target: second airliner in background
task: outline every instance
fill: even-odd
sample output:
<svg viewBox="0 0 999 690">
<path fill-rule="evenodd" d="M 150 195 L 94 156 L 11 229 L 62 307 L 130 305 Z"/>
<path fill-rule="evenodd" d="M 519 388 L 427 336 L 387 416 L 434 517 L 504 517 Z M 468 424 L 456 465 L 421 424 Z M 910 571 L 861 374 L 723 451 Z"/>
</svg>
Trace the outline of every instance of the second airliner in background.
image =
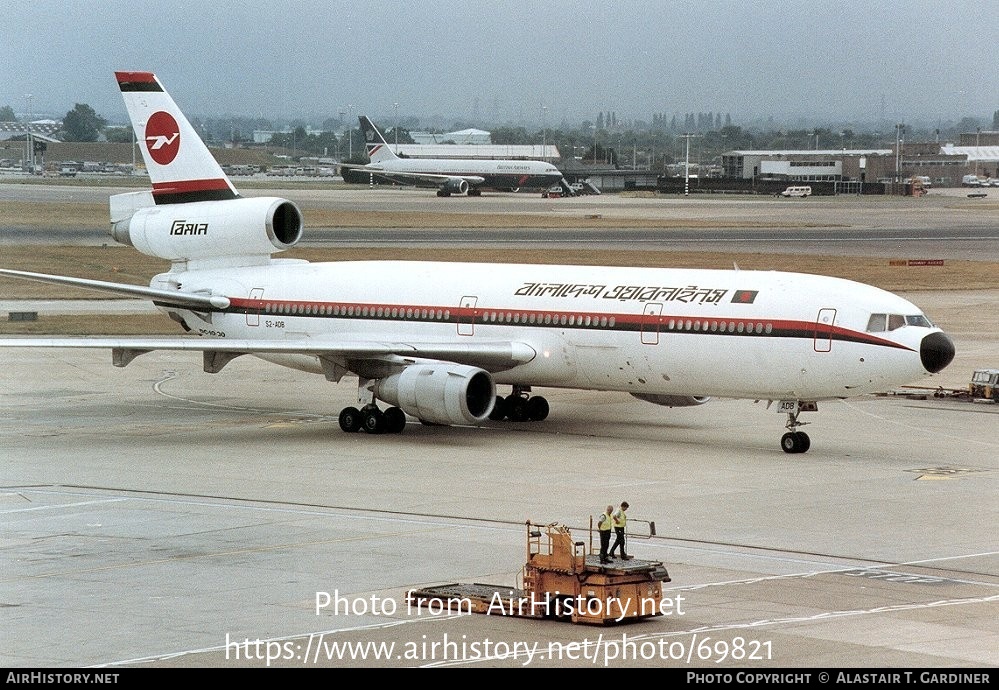
<svg viewBox="0 0 999 690">
<path fill-rule="evenodd" d="M 514 191 L 522 189 L 546 189 L 559 184 L 570 194 L 570 186 L 556 166 L 545 161 L 513 159 L 409 158 L 398 156 L 391 148 L 381 133 L 368 117 L 361 115 L 359 120 L 370 162 L 365 165 L 344 165 L 348 169 L 371 174 L 382 180 L 413 186 L 436 187 L 438 196 L 445 197 L 453 194 L 479 196 L 483 189 Z"/>
</svg>

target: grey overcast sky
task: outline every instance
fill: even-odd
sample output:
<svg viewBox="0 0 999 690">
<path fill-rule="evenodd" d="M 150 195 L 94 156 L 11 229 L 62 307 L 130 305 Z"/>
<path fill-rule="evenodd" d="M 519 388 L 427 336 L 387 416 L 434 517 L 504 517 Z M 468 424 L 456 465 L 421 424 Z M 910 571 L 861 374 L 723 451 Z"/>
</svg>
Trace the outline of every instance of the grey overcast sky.
<svg viewBox="0 0 999 690">
<path fill-rule="evenodd" d="M 154 71 L 188 116 L 246 115 L 277 119 L 336 116 L 341 111 L 383 118 L 398 115 L 489 122 L 575 123 L 612 110 L 622 119 L 700 112 L 731 113 L 735 122 L 772 115 L 779 123 L 801 118 L 820 123 L 827 120 L 953 121 L 968 116 L 989 121 L 999 106 L 999 4 L 996 0 L 818 1 L 778 0 L 489 0 L 377 0 L 198 0 L 5 0 L 0 7 L 0 103 L 17 111 L 61 115 L 83 102 L 114 123 L 126 117 L 113 75 L 114 70 Z"/>
</svg>

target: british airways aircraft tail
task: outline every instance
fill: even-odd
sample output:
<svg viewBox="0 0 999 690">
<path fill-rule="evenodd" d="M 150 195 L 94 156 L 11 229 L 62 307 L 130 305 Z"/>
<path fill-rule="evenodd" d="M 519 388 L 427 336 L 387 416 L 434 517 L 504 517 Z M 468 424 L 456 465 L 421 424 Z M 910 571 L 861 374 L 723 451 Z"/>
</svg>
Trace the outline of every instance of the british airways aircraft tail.
<svg viewBox="0 0 999 690">
<path fill-rule="evenodd" d="M 381 133 L 368 117 L 363 115 L 359 117 L 360 125 L 365 142 L 367 154 L 371 162 L 376 164 L 389 160 L 396 160 L 400 158 L 391 149 Z"/>
</svg>

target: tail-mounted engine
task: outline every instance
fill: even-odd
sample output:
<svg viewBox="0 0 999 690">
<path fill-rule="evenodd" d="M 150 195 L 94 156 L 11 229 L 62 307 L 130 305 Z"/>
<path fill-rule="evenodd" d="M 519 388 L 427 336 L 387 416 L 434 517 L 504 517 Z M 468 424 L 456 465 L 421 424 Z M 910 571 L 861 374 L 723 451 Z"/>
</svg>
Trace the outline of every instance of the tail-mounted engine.
<svg viewBox="0 0 999 690">
<path fill-rule="evenodd" d="M 273 197 L 242 198 L 177 204 L 145 205 L 139 208 L 129 207 L 149 196 L 139 192 L 133 199 L 132 194 L 116 195 L 111 202 L 112 226 L 110 235 L 117 241 L 133 247 L 144 254 L 174 261 L 184 261 L 236 257 L 263 257 L 291 248 L 301 239 L 303 227 L 302 214 L 294 203 L 285 199 Z"/>
<path fill-rule="evenodd" d="M 401 372 L 375 382 L 374 392 L 376 397 L 400 408 L 408 414 L 427 422 L 442 424 L 477 424 L 487 420 L 496 399 L 495 384 L 490 374 L 484 370 L 470 366 L 440 363 L 410 365 Z"/>
</svg>

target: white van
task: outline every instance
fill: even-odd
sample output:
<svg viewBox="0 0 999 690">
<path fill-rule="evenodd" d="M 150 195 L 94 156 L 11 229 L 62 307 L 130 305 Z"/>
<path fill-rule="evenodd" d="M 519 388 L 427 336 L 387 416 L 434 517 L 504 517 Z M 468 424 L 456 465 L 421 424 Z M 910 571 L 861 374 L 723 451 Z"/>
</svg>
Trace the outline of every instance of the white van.
<svg viewBox="0 0 999 690">
<path fill-rule="evenodd" d="M 807 197 L 811 195 L 812 191 L 810 186 L 788 186 L 780 195 L 784 197 Z"/>
</svg>

